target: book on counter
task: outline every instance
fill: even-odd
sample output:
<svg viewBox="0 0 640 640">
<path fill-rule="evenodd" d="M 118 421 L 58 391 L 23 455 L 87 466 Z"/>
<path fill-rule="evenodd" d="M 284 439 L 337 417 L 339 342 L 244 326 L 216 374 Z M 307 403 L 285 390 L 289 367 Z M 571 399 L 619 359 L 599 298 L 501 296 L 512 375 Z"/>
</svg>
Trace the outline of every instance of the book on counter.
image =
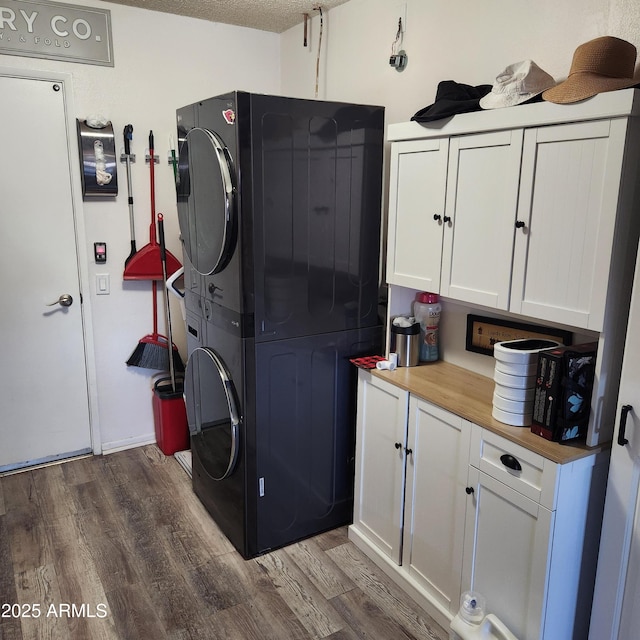
<svg viewBox="0 0 640 640">
<path fill-rule="evenodd" d="M 548 440 L 560 442 L 565 442 L 586 437 L 588 426 L 598 344 L 593 342 L 571 346 L 563 346 L 539 352 L 531 429 L 532 432 Z"/>
</svg>

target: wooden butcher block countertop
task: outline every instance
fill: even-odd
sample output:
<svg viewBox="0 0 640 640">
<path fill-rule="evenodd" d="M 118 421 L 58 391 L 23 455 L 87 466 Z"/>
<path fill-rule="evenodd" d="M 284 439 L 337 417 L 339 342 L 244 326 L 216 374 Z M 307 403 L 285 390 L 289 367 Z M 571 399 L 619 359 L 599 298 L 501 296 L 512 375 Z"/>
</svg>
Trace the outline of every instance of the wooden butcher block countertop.
<svg viewBox="0 0 640 640">
<path fill-rule="evenodd" d="M 475 424 L 498 434 L 556 463 L 564 464 L 609 448 L 609 444 L 596 447 L 587 447 L 584 442 L 561 444 L 549 441 L 531 432 L 530 427 L 519 427 L 507 425 L 492 418 L 492 400 L 495 382 L 491 379 L 443 361 L 412 367 L 400 367 L 393 371 L 371 369 L 372 374 L 393 384 L 425 400 L 441 407 Z"/>
</svg>

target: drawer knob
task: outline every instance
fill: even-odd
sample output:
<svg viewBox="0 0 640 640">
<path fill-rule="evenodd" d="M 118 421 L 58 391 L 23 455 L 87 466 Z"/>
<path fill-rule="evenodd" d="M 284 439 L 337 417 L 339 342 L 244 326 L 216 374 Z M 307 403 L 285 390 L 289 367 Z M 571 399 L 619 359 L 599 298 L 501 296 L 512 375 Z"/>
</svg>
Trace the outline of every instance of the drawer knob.
<svg viewBox="0 0 640 640">
<path fill-rule="evenodd" d="M 522 469 L 521 465 L 517 459 L 509 454 L 503 454 L 500 459 L 503 465 L 515 471 L 521 471 Z"/>
<path fill-rule="evenodd" d="M 474 488 L 472 487 L 466 487 L 465 490 L 468 495 L 472 495 L 474 492 Z"/>
<path fill-rule="evenodd" d="M 525 222 L 523 221 L 518 220 L 517 222 L 516 220 L 515 227 L 518 229 L 524 228 L 525 226 Z"/>
</svg>

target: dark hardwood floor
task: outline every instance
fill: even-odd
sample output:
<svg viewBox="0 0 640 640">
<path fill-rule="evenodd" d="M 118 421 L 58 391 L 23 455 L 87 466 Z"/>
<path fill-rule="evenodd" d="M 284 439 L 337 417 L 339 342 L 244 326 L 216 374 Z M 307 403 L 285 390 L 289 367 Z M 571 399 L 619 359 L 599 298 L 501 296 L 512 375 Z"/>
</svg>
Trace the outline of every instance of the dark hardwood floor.
<svg viewBox="0 0 640 640">
<path fill-rule="evenodd" d="M 347 539 L 346 527 L 331 531 L 249 561 L 238 555 L 193 494 L 190 479 L 173 457 L 165 457 L 154 445 L 103 456 L 84 458 L 0 478 L 0 640 L 58 639 L 63 640 L 119 639 L 124 640 L 306 640 L 324 637 L 331 640 L 390 640 L 417 639 L 446 640 L 449 635 L 387 578 Z"/>
</svg>

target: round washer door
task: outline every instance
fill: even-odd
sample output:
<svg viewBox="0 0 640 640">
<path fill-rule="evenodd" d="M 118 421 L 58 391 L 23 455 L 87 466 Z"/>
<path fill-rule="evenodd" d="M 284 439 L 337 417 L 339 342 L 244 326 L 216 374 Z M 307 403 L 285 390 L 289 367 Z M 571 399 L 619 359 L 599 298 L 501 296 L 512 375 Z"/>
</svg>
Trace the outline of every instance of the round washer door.
<svg viewBox="0 0 640 640">
<path fill-rule="evenodd" d="M 197 127 L 188 131 L 181 143 L 179 157 L 179 174 L 177 182 L 177 196 L 179 223 L 185 250 L 190 262 L 201 275 L 209 275 L 220 272 L 228 264 L 233 252 L 235 224 L 235 193 L 231 157 L 227 148 L 217 134 L 207 129 Z"/>
<path fill-rule="evenodd" d="M 222 359 L 212 348 L 200 347 L 194 350 L 189 358 L 185 373 L 185 399 L 189 428 L 198 449 L 198 453 L 209 475 L 216 480 L 223 480 L 232 474 L 238 460 L 240 444 L 240 428 L 241 416 L 236 391 L 229 372 Z"/>
</svg>

